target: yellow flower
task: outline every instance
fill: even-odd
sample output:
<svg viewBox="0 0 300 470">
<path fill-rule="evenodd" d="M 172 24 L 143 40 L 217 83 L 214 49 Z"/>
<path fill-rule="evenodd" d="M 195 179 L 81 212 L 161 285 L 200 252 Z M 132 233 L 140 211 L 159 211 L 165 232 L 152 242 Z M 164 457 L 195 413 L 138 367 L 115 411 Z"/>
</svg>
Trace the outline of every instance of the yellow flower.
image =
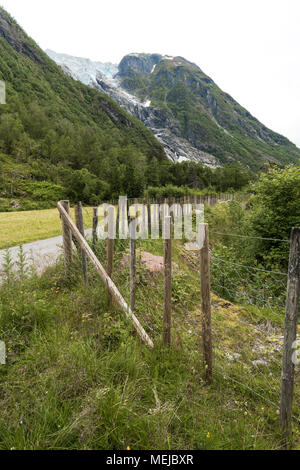
<svg viewBox="0 0 300 470">
<path fill-rule="evenodd" d="M 207 440 L 208 439 L 211 437 L 209 431 L 206 436 Z"/>
<path fill-rule="evenodd" d="M 131 450 L 130 446 L 127 446 L 127 450 L 126 448 L 127 451 Z"/>
</svg>

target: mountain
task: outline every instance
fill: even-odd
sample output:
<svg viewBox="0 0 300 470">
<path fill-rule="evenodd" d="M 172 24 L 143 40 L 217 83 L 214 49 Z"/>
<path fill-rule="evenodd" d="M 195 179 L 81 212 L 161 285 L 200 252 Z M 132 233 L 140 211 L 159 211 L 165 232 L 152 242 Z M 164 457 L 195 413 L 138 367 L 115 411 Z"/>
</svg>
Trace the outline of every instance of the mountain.
<svg viewBox="0 0 300 470">
<path fill-rule="evenodd" d="M 245 166 L 254 170 L 260 169 L 266 161 L 282 164 L 298 161 L 300 154 L 300 150 L 286 138 L 264 126 L 244 108 L 237 103 L 231 96 L 224 92 L 196 65 L 181 57 L 175 57 L 152 54 L 133 53 L 125 56 L 120 62 L 117 73 L 112 77 L 111 68 L 109 74 L 102 68 L 98 73 L 89 75 L 89 84 L 111 97 L 130 113 L 140 119 L 153 133 L 163 145 L 170 160 L 175 161 L 190 160 L 199 161 L 206 165 L 213 167 L 234 162 L 238 162 Z M 86 80 L 84 66 L 86 59 L 79 59 L 82 72 L 78 73 L 79 68 L 73 69 L 71 56 L 65 61 L 63 55 L 49 53 L 57 62 L 67 66 L 77 79 L 82 81 Z"/>
<path fill-rule="evenodd" d="M 162 146 L 148 129 L 137 119 L 124 110 L 108 96 L 75 80 L 62 71 L 60 67 L 46 55 L 6 11 L 0 8 L 0 81 L 6 82 L 7 104 L 0 106 L 0 210 L 4 208 L 7 201 L 23 199 L 23 208 L 26 200 L 53 204 L 59 197 L 80 198 L 85 202 L 96 203 L 107 194 L 112 194 L 114 185 L 118 184 L 116 191 L 128 191 L 127 167 L 131 175 L 130 184 L 139 184 L 140 172 L 147 161 L 154 158 L 160 161 L 167 160 Z M 105 64 L 101 70 L 109 73 L 110 66 Z"/>
</svg>

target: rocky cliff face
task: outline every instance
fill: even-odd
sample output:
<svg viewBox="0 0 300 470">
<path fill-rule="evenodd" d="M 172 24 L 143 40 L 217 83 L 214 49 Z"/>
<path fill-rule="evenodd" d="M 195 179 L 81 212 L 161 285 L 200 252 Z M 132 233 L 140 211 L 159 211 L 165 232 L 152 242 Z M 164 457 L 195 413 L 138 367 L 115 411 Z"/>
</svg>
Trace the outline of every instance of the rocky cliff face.
<svg viewBox="0 0 300 470">
<path fill-rule="evenodd" d="M 283 164 L 295 161 L 300 157 L 300 150 L 287 139 L 264 126 L 245 109 L 240 106 L 232 97 L 220 90 L 211 78 L 204 74 L 198 66 L 181 57 L 163 56 L 159 54 L 144 54 L 132 53 L 122 59 L 115 74 L 102 68 L 94 76 L 90 72 L 89 85 L 107 94 L 126 110 L 141 120 L 154 134 L 163 145 L 168 156 L 172 161 L 180 161 L 186 159 L 200 161 L 204 164 L 213 167 L 236 161 L 253 169 L 258 169 L 267 160 Z M 79 70 L 74 68 L 73 60 L 66 61 L 62 55 L 58 60 L 52 53 L 52 57 L 59 63 L 64 64 L 81 81 L 87 82 L 84 58 Z M 96 66 L 94 64 L 90 69 L 95 71 Z"/>
<path fill-rule="evenodd" d="M 0 37 L 4 38 L 16 51 L 25 55 L 32 59 L 35 63 L 40 64 L 44 63 L 42 55 L 39 52 L 34 46 L 34 44 L 25 33 L 24 33 L 7 13 L 1 10 L 0 11 Z"/>
<path fill-rule="evenodd" d="M 142 121 L 153 133 L 162 144 L 169 159 L 173 161 L 180 161 L 187 160 L 202 161 L 205 165 L 213 167 L 218 166 L 218 161 L 214 156 L 193 146 L 189 141 L 181 137 L 181 130 L 176 121 L 168 111 L 163 109 L 152 107 L 149 100 L 144 101 L 127 92 L 121 85 L 119 75 L 114 79 L 108 79 L 101 74 L 97 74 L 96 81 L 90 84 L 100 91 L 107 94 L 116 101 L 124 109 Z"/>
<path fill-rule="evenodd" d="M 158 54 L 137 54 L 133 53 L 125 56 L 121 61 L 118 68 L 118 76 L 122 77 L 123 76 L 127 76 L 129 70 L 134 72 L 148 74 L 152 71 L 154 66 L 162 59 L 162 56 Z"/>
</svg>

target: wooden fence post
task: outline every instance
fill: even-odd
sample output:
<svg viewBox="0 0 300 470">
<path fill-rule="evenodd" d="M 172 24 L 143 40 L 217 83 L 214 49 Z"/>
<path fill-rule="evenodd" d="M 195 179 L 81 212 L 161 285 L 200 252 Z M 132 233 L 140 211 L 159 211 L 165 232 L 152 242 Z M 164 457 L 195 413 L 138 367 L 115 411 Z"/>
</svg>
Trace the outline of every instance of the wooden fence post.
<svg viewBox="0 0 300 470">
<path fill-rule="evenodd" d="M 172 278 L 172 242 L 171 238 L 172 234 L 171 225 L 171 217 L 167 216 L 164 220 L 164 285 L 164 307 L 163 330 L 163 342 L 165 346 L 170 346 L 171 342 L 171 308 Z"/>
<path fill-rule="evenodd" d="M 282 375 L 281 397 L 280 414 L 280 422 L 287 444 L 291 436 L 292 426 L 291 420 L 292 418 L 292 412 L 294 385 L 295 365 L 292 358 L 293 354 L 293 347 L 297 337 L 297 328 L 300 285 L 300 228 L 293 228 L 291 233 L 290 242 L 290 251 L 288 273 L 288 279 L 286 301 L 284 340 Z"/>
<path fill-rule="evenodd" d="M 113 239 L 109 237 L 107 239 L 107 274 L 112 280 L 113 269 L 113 265 L 114 245 L 114 239 Z M 112 305 L 112 296 L 108 288 L 107 293 L 107 301 L 108 309 L 110 309 Z"/>
<path fill-rule="evenodd" d="M 136 293 L 136 241 L 135 236 L 136 226 L 136 222 L 134 218 L 131 219 L 130 228 L 130 307 L 133 312 L 135 311 Z"/>
<path fill-rule="evenodd" d="M 63 217 L 61 217 L 62 223 L 62 235 L 63 239 L 64 259 L 66 271 L 69 268 L 72 262 L 72 233 L 70 229 L 66 223 Z M 70 214 L 70 204 L 68 200 L 63 200 L 65 201 L 61 201 L 61 204 L 69 216 Z"/>
<path fill-rule="evenodd" d="M 79 231 L 83 237 L 85 236 L 84 225 L 83 215 L 82 208 L 82 203 L 78 202 L 75 207 L 75 219 L 76 225 Z M 86 254 L 78 245 L 78 250 L 80 249 L 81 252 L 82 262 L 83 275 L 84 281 L 86 285 L 88 284 L 87 267 L 87 261 Z"/>
<path fill-rule="evenodd" d="M 93 221 L 92 238 L 93 250 L 95 251 L 96 246 L 98 239 L 97 233 L 98 223 L 98 208 L 94 208 L 93 211 Z"/>
<path fill-rule="evenodd" d="M 202 326 L 203 344 L 204 354 L 205 376 L 207 384 L 212 382 L 212 340 L 211 317 L 210 281 L 210 266 L 209 243 L 209 239 L 208 224 L 199 224 L 198 229 L 203 230 L 203 245 L 200 249 L 200 265 L 201 287 L 202 318 Z"/>
</svg>

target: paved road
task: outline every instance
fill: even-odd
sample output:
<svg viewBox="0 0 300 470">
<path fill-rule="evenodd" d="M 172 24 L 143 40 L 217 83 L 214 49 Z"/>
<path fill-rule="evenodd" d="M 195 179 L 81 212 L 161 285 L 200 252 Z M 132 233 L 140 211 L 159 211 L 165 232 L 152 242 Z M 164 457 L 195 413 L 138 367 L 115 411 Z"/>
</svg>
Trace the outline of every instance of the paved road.
<svg viewBox="0 0 300 470">
<path fill-rule="evenodd" d="M 34 265 L 38 273 L 42 273 L 45 268 L 54 264 L 62 251 L 62 235 L 57 237 L 37 241 L 23 245 L 23 250 L 26 256 L 26 260 L 28 265 Z M 18 259 L 18 255 L 19 247 L 17 246 L 9 249 L 10 253 L 13 262 L 16 262 Z M 0 250 L 0 278 L 1 276 L 1 269 L 3 265 L 5 254 L 5 250 Z M 88 229 L 85 234 L 89 237 L 92 231 Z"/>
</svg>

